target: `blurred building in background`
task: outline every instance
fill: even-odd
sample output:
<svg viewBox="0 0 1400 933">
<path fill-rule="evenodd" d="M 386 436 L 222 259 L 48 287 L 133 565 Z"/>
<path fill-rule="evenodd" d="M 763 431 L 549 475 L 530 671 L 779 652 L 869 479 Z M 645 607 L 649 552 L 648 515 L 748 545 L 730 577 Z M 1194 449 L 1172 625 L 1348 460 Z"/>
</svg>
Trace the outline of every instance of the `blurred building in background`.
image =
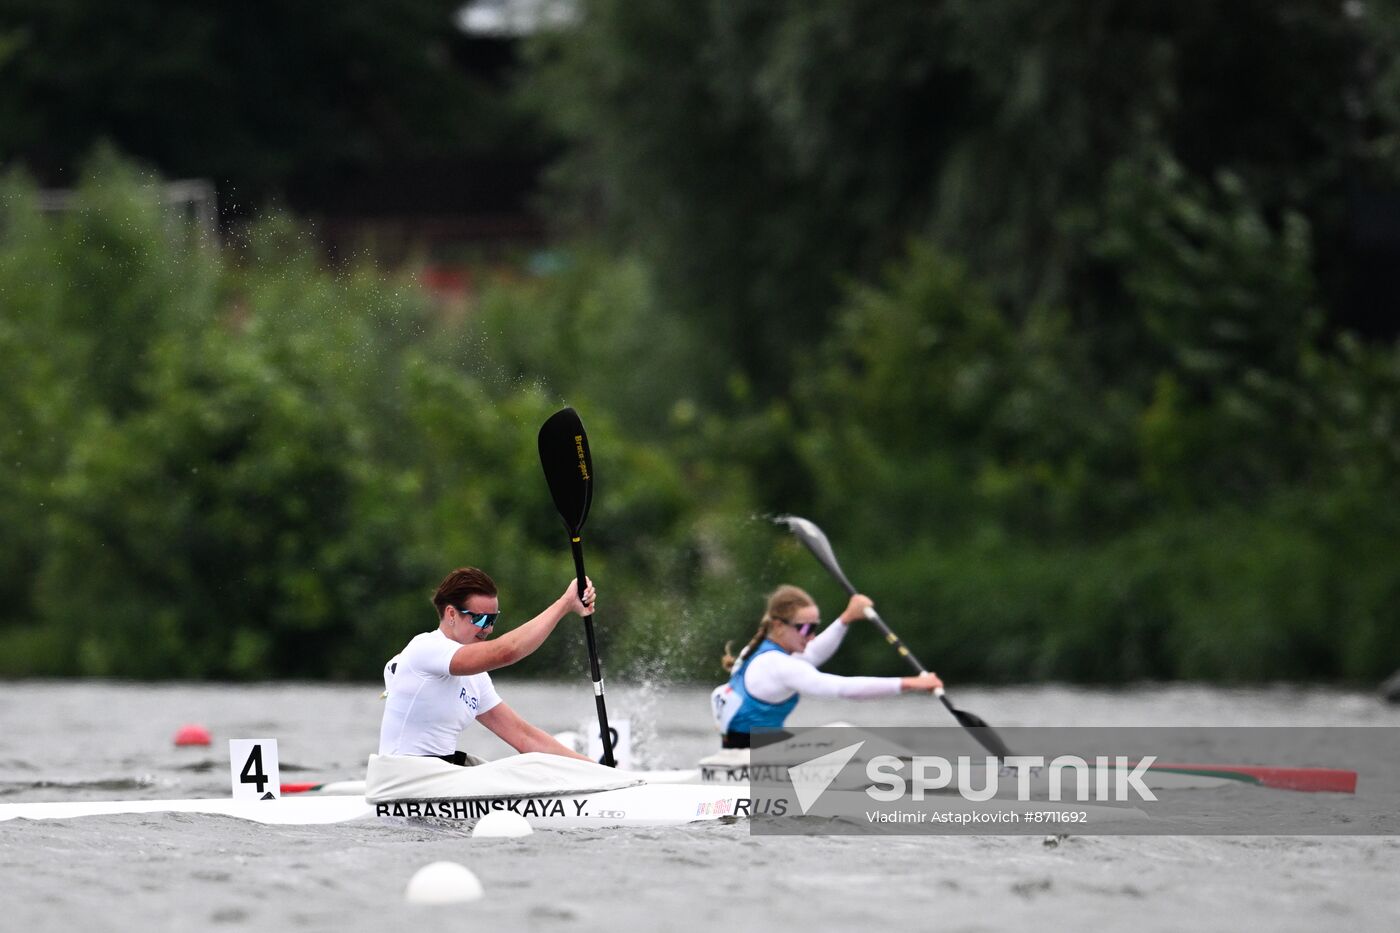
<svg viewBox="0 0 1400 933">
<path fill-rule="evenodd" d="M 518 268 L 546 244 L 548 226 L 534 202 L 552 150 L 530 147 L 467 155 L 456 153 L 424 158 L 405 157 L 374 169 L 357 171 L 307 184 L 293 194 L 293 207 L 316 222 L 331 257 L 365 251 L 386 264 L 419 266 L 420 282 L 446 306 L 458 310 L 474 296 L 481 271 Z M 452 63 L 474 81 L 508 95 L 513 74 L 520 63 L 522 41 L 540 27 L 567 27 L 576 18 L 576 5 L 568 0 L 476 0 L 461 7 L 453 19 L 458 32 L 449 45 Z"/>
</svg>

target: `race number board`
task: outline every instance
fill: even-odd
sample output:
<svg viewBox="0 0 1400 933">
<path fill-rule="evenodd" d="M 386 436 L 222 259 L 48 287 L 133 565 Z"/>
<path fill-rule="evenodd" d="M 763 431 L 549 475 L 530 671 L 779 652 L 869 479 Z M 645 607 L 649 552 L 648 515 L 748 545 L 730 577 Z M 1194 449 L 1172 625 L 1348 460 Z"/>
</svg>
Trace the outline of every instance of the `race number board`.
<svg viewBox="0 0 1400 933">
<path fill-rule="evenodd" d="M 612 736 L 612 745 L 617 768 L 626 770 L 631 768 L 631 752 L 630 719 L 610 719 L 609 723 Z M 580 734 L 588 736 L 588 746 L 585 753 L 595 761 L 601 761 L 603 754 L 603 745 L 598 723 L 594 721 L 586 721 L 580 725 Z"/>
<path fill-rule="evenodd" d="M 280 782 L 277 741 L 273 739 L 230 739 L 229 743 L 232 795 L 234 799 L 276 799 L 280 793 Z"/>
</svg>

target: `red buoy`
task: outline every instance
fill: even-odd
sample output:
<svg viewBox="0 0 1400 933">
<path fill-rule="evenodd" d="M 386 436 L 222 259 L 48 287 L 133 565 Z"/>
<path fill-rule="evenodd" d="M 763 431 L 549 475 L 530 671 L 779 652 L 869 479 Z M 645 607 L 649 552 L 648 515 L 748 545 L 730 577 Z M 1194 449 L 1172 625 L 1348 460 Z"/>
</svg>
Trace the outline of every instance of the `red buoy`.
<svg viewBox="0 0 1400 933">
<path fill-rule="evenodd" d="M 208 746 L 212 743 L 209 731 L 201 725 L 195 724 L 188 724 L 181 727 L 174 736 L 174 745 L 179 746 Z"/>
</svg>

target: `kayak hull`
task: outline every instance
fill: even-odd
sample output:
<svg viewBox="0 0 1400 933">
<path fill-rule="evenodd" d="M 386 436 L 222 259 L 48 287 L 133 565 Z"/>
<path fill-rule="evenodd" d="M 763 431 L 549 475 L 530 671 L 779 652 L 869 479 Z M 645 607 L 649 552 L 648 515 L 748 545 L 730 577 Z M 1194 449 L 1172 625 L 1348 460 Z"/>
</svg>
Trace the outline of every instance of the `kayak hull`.
<svg viewBox="0 0 1400 933">
<path fill-rule="evenodd" d="M 469 826 L 490 812 L 511 811 L 523 816 L 535 829 L 559 829 L 672 826 L 704 821 L 744 819 L 758 815 L 799 816 L 803 811 L 798 801 L 784 795 L 754 799 L 747 784 L 722 786 L 646 784 L 598 792 L 550 796 L 368 801 L 360 795 L 308 795 L 265 800 L 204 799 L 18 803 L 0 804 L 0 821 L 16 819 L 48 820 L 159 813 L 184 813 L 231 817 L 272 825 L 316 825 L 377 818 L 449 821 Z M 998 803 L 997 808 L 1021 810 L 1062 810 L 1086 814 L 1095 824 L 1143 821 L 1147 816 L 1139 810 L 1076 804 L 1007 801 Z M 858 791 L 831 790 L 822 795 L 827 804 L 854 813 L 870 805 L 869 797 Z M 937 809 L 975 811 L 984 806 L 955 796 L 940 796 Z"/>
<path fill-rule="evenodd" d="M 426 818 L 472 823 L 490 811 L 507 810 L 522 814 L 535 828 L 569 828 L 595 826 L 661 826 L 748 815 L 748 785 L 707 788 L 697 785 L 668 784 L 642 785 L 595 792 L 521 797 L 463 798 L 442 800 L 398 800 L 369 802 L 359 794 L 302 794 L 270 800 L 198 799 L 14 803 L 0 804 L 0 821 L 15 819 L 43 820 L 154 813 L 191 813 L 232 817 L 271 825 L 304 825 L 334 823 L 377 817 Z"/>
</svg>

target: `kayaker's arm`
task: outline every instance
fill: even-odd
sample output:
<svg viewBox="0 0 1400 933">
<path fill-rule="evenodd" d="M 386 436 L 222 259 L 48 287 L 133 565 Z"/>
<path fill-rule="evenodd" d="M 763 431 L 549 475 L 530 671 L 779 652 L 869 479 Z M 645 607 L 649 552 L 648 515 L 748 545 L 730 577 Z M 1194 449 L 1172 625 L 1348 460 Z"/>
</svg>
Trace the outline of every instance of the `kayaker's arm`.
<svg viewBox="0 0 1400 933">
<path fill-rule="evenodd" d="M 862 594 L 855 594 L 850 597 L 847 606 L 835 622 L 826 626 L 807 646 L 803 651 L 794 655 L 807 661 L 816 667 L 820 667 L 828 661 L 840 646 L 851 624 L 863 618 L 866 609 L 873 606 L 872 600 Z"/>
<path fill-rule="evenodd" d="M 592 760 L 563 745 L 546 732 L 528 722 L 502 701 L 486 712 L 477 715 L 476 721 L 485 726 L 519 753 L 541 752 L 585 760 Z"/>
<path fill-rule="evenodd" d="M 887 677 L 843 676 L 821 672 L 804 660 L 778 652 L 766 652 L 751 661 L 745 671 L 746 686 L 751 695 L 766 702 L 781 702 L 794 693 L 801 695 L 851 699 L 867 699 L 900 694 L 905 678 Z"/>
<path fill-rule="evenodd" d="M 840 622 L 847 626 L 866 617 L 866 612 L 873 607 L 874 603 L 871 599 L 863 594 L 857 593 L 851 596 L 846 607 L 839 618 Z"/>
<path fill-rule="evenodd" d="M 849 626 L 838 621 L 828 625 L 815 637 L 808 644 L 804 650 L 791 655 L 805 661 L 815 667 L 819 667 L 827 662 L 841 645 Z"/>
<path fill-rule="evenodd" d="M 539 648 L 561 620 L 570 612 L 585 615 L 591 614 L 596 602 L 593 588 L 590 580 L 583 598 L 578 595 L 575 581 L 570 581 L 568 588 L 550 607 L 532 619 L 498 638 L 464 645 L 453 654 L 448 672 L 456 677 L 486 672 L 511 665 L 526 657 Z"/>
</svg>

